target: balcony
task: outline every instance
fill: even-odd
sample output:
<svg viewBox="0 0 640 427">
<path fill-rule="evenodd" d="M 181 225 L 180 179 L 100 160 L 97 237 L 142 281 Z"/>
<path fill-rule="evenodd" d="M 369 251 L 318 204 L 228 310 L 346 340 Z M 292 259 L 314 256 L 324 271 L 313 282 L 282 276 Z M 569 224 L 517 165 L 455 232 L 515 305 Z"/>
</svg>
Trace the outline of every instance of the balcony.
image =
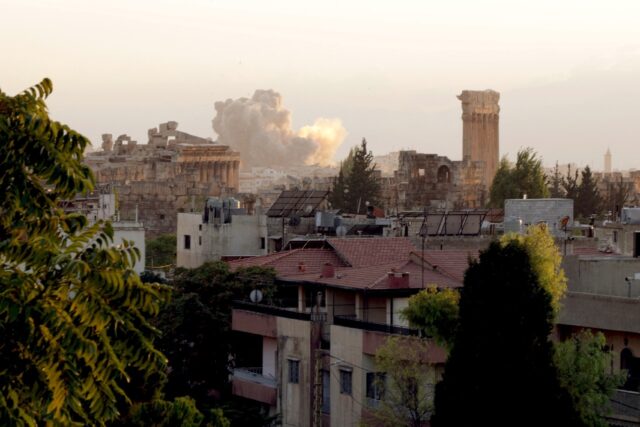
<svg viewBox="0 0 640 427">
<path fill-rule="evenodd" d="M 263 375 L 263 370 L 259 367 L 243 367 L 234 369 L 232 381 L 232 393 L 235 395 L 267 404 L 273 406 L 277 404 L 277 382 L 275 377 L 268 375 Z"/>
<path fill-rule="evenodd" d="M 239 379 L 253 382 L 267 386 L 274 387 L 274 389 L 277 385 L 277 381 L 275 376 L 269 374 L 263 375 L 263 367 L 243 367 L 241 368 L 235 368 L 233 372 L 234 379 Z"/>
<path fill-rule="evenodd" d="M 282 317 L 300 320 L 310 320 L 310 313 L 306 313 L 298 312 L 296 308 L 284 308 L 262 304 L 258 304 L 241 301 L 233 301 L 233 308 L 280 317 Z"/>
<path fill-rule="evenodd" d="M 357 320 L 351 317 L 343 316 L 336 316 L 334 318 L 334 323 L 335 325 L 375 332 L 380 332 L 390 334 L 408 336 L 419 336 L 420 334 L 419 330 L 398 326 Z"/>
</svg>

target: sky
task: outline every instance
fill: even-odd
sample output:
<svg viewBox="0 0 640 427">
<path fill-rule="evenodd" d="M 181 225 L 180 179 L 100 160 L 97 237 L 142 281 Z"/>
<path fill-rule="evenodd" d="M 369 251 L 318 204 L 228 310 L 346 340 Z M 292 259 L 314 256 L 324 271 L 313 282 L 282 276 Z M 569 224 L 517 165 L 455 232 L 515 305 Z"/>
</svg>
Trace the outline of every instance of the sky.
<svg viewBox="0 0 640 427">
<path fill-rule="evenodd" d="M 296 130 L 322 117 L 340 119 L 349 134 L 335 156 L 338 161 L 365 136 L 375 155 L 406 148 L 461 159 L 462 143 L 461 107 L 455 96 L 463 90 L 493 89 L 501 93 L 500 152 L 512 158 L 521 147 L 533 147 L 548 164 L 572 162 L 602 170 L 605 150 L 611 148 L 614 169 L 640 168 L 640 24 L 640 3 L 635 0 L 610 2 L 585 0 L 577 1 L 377 1 L 109 0 L 0 0 L 0 90 L 13 95 L 46 77 L 52 78 L 55 90 L 48 103 L 52 117 L 87 135 L 98 147 L 101 133 L 128 134 L 145 144 L 147 130 L 169 120 L 178 121 L 180 130 L 201 136 L 217 138 L 211 126 L 216 101 L 252 96 L 256 89 L 272 89 L 281 94 L 284 107 L 290 110 Z"/>
</svg>

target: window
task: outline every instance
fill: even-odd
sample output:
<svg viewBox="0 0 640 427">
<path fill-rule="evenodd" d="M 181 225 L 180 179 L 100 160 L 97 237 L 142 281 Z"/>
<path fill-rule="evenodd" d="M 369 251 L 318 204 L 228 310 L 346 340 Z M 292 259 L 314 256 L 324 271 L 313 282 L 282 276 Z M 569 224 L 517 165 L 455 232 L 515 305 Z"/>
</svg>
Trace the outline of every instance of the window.
<svg viewBox="0 0 640 427">
<path fill-rule="evenodd" d="M 189 235 L 184 235 L 184 249 L 189 250 L 191 245 L 191 236 Z"/>
<path fill-rule="evenodd" d="M 202 236 L 199 236 L 199 240 L 198 238 L 199 242 L 200 247 L 202 244 Z"/>
<path fill-rule="evenodd" d="M 199 229 L 201 232 L 202 228 L 202 224 L 199 224 Z"/>
<path fill-rule="evenodd" d="M 366 397 L 373 400 L 379 401 L 384 399 L 384 390 L 386 378 L 386 374 L 379 372 L 368 372 L 366 375 Z"/>
<path fill-rule="evenodd" d="M 300 367 L 299 364 L 299 360 L 295 359 L 288 359 L 289 381 L 289 383 L 298 384 L 299 382 L 299 371 Z"/>
<path fill-rule="evenodd" d="M 340 368 L 340 393 L 350 395 L 352 394 L 352 372 L 350 368 Z"/>
<path fill-rule="evenodd" d="M 265 237 L 261 237 L 260 240 L 260 249 L 265 249 L 266 247 L 266 239 Z"/>
</svg>

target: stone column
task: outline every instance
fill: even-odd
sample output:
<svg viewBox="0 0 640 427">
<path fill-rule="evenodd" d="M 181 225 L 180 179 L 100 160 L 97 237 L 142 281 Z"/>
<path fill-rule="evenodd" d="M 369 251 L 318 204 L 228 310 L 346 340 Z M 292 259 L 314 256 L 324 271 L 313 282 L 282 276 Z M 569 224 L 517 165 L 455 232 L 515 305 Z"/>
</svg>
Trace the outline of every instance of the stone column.
<svg viewBox="0 0 640 427">
<path fill-rule="evenodd" d="M 463 159 L 468 158 L 473 161 L 483 161 L 485 165 L 484 179 L 488 190 L 497 170 L 499 162 L 499 116 L 500 108 L 498 104 L 500 93 L 491 90 L 479 91 L 472 91 L 464 90 L 458 97 L 462 104 L 463 136 Z"/>
</svg>

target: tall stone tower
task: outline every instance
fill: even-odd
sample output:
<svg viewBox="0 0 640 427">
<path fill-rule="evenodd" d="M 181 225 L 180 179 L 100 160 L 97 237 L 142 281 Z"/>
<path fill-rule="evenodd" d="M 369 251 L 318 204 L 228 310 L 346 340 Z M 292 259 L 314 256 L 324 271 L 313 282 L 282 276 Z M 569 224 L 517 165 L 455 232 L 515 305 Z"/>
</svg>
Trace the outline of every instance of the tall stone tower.
<svg viewBox="0 0 640 427">
<path fill-rule="evenodd" d="M 609 149 L 607 149 L 607 150 L 604 157 L 604 173 L 607 174 L 611 174 L 612 170 L 611 153 Z"/>
<path fill-rule="evenodd" d="M 469 159 L 473 161 L 485 161 L 485 181 L 488 190 L 499 166 L 499 116 L 500 108 L 498 104 L 500 96 L 498 92 L 492 90 L 476 91 L 464 90 L 457 98 L 462 102 L 463 137 L 463 159 Z"/>
</svg>

